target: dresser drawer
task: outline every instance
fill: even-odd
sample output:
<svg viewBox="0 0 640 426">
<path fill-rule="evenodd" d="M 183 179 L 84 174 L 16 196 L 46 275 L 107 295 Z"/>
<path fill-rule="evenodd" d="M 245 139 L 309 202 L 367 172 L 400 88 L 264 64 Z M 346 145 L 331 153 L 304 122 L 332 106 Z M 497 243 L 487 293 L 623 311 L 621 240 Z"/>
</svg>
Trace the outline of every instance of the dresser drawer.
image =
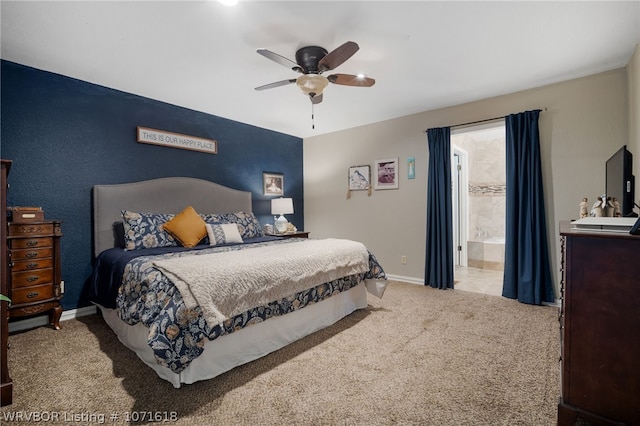
<svg viewBox="0 0 640 426">
<path fill-rule="evenodd" d="M 40 248 L 41 247 L 53 247 L 53 238 L 49 237 L 41 237 L 37 238 L 33 238 L 13 239 L 10 240 L 10 247 L 12 250 L 17 249 Z"/>
<path fill-rule="evenodd" d="M 8 236 L 11 237 L 22 237 L 32 235 L 48 235 L 53 234 L 54 230 L 54 223 L 41 223 L 19 224 L 12 223 L 9 225 Z"/>
<path fill-rule="evenodd" d="M 53 247 L 44 247 L 46 248 L 25 249 L 11 250 L 11 259 L 15 262 L 25 260 L 40 259 L 53 257 Z"/>
<path fill-rule="evenodd" d="M 53 286 L 50 284 L 21 288 L 12 290 L 12 304 L 17 305 L 36 302 L 45 300 L 53 298 Z"/>
<path fill-rule="evenodd" d="M 13 272 L 25 271 L 29 271 L 38 269 L 53 268 L 53 258 L 46 258 L 44 259 L 35 259 L 20 261 L 13 261 L 11 267 Z"/>
<path fill-rule="evenodd" d="M 12 272 L 11 276 L 12 282 L 12 287 L 14 290 L 19 287 L 35 286 L 36 285 L 47 283 L 51 284 L 53 281 L 53 271 L 52 267 L 47 269 L 41 269 L 30 271 Z"/>
<path fill-rule="evenodd" d="M 53 301 L 41 303 L 37 303 L 32 305 L 26 305 L 22 306 L 14 305 L 10 308 L 10 313 L 11 317 L 15 317 L 28 316 L 39 314 L 45 312 L 55 309 L 59 302 L 53 300 Z"/>
</svg>

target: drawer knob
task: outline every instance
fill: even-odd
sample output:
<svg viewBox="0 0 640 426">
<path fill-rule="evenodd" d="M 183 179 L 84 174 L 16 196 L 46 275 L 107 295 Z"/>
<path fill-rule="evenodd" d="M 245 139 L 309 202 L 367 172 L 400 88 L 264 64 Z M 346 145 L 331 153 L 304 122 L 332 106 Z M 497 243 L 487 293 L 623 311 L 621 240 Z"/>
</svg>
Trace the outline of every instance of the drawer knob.
<svg viewBox="0 0 640 426">
<path fill-rule="evenodd" d="M 38 241 L 36 240 L 28 240 L 26 244 L 31 247 L 36 246 L 38 245 Z"/>
<path fill-rule="evenodd" d="M 32 299 L 30 298 L 34 298 L 38 296 L 39 294 L 39 292 L 33 291 L 31 292 L 29 292 L 26 296 L 26 297 Z"/>
<path fill-rule="evenodd" d="M 28 258 L 33 258 L 37 256 L 38 254 L 38 252 L 36 251 L 31 251 L 26 254 L 27 259 Z"/>
<path fill-rule="evenodd" d="M 27 263 L 27 268 L 29 269 L 33 269 L 37 268 L 38 264 L 37 262 L 32 262 L 28 264 Z"/>
<path fill-rule="evenodd" d="M 29 276 L 25 279 L 29 282 L 32 282 L 38 280 L 39 278 L 39 276 L 37 275 L 32 275 L 30 276 Z"/>
</svg>

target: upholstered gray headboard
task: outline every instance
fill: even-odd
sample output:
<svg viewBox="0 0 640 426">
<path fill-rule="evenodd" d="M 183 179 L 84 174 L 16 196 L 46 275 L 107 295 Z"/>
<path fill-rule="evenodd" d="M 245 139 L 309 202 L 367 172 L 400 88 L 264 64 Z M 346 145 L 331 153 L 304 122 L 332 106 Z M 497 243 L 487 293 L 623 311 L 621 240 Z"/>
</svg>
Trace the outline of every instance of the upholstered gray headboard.
<svg viewBox="0 0 640 426">
<path fill-rule="evenodd" d="M 95 256 L 105 250 L 116 246 L 116 224 L 122 222 L 121 210 L 128 210 L 138 212 L 169 213 L 178 213 L 190 204 L 197 211 L 203 213 L 231 213 L 241 211 L 252 212 L 252 193 L 234 189 L 201 179 L 184 177 L 167 177 L 125 184 L 103 185 L 97 185 L 93 186 L 94 252 Z"/>
</svg>

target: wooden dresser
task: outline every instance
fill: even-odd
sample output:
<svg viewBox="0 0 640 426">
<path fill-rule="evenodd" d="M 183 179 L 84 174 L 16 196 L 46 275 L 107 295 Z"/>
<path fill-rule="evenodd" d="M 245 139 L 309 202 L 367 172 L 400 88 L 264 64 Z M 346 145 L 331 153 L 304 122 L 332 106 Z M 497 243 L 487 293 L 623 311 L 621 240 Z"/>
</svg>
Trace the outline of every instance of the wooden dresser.
<svg viewBox="0 0 640 426">
<path fill-rule="evenodd" d="M 57 221 L 39 221 L 26 223 L 8 223 L 7 242 L 9 253 L 11 296 L 10 317 L 20 317 L 36 315 L 45 312 L 49 312 L 50 324 L 56 329 L 60 329 L 59 321 L 62 311 L 60 300 L 62 296 L 61 285 L 60 251 L 61 223 Z"/>
<path fill-rule="evenodd" d="M 605 425 L 612 424 L 640 425 L 640 237 L 622 233 L 572 230 L 569 222 L 561 223 L 562 267 L 560 326 L 561 330 L 561 396 L 558 408 L 558 426 L 580 424 Z"/>
<path fill-rule="evenodd" d="M 7 226 L 6 206 L 7 178 L 12 162 L 8 160 L 1 160 L 0 189 L 1 194 L 0 199 L 0 219 L 2 239 L 0 246 L 0 294 L 9 295 L 10 291 L 9 282 L 8 263 L 8 253 L 5 241 Z M 0 406 L 12 404 L 12 394 L 13 388 L 12 381 L 9 374 L 7 360 L 8 338 L 8 327 L 9 311 L 7 302 L 0 301 Z"/>
</svg>

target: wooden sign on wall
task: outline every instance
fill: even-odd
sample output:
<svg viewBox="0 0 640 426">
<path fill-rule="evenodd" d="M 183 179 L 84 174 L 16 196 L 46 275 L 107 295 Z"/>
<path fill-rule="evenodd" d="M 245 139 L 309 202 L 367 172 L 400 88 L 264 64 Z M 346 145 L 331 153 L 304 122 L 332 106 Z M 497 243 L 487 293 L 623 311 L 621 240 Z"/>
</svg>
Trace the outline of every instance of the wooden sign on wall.
<svg viewBox="0 0 640 426">
<path fill-rule="evenodd" d="M 147 128 L 137 126 L 137 142 L 165 146 L 174 148 L 185 149 L 209 153 L 213 154 L 217 154 L 217 141 L 198 137 L 191 136 L 165 131 Z"/>
</svg>

